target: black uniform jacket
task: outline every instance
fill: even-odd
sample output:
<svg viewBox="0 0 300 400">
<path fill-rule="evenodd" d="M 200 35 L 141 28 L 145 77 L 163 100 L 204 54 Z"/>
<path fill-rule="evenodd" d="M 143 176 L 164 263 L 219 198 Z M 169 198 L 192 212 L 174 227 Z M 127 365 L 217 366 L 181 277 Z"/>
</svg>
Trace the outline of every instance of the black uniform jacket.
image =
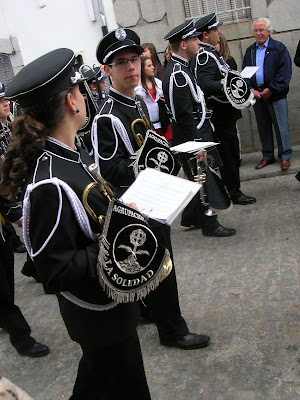
<svg viewBox="0 0 300 400">
<path fill-rule="evenodd" d="M 126 147 L 117 130 L 117 125 L 113 126 L 113 121 L 110 117 L 117 118 L 123 125 L 134 153 L 139 147 L 131 129 L 132 122 L 136 119 L 141 119 L 142 117 L 137 107 L 137 103 L 140 103 L 144 113 L 150 121 L 146 105 L 138 95 L 133 99 L 118 92 L 112 88 L 110 88 L 109 94 L 99 112 L 100 117 L 97 122 L 98 148 L 98 152 L 100 156 L 99 163 L 101 174 L 118 190 L 118 194 L 122 193 L 132 184 L 135 179 L 133 168 L 129 165 L 133 162 L 130 158 L 131 155 Z M 146 130 L 142 123 L 135 124 L 135 131 L 141 133 L 145 138 Z"/>
<path fill-rule="evenodd" d="M 173 73 L 180 70 L 186 73 L 190 79 L 196 92 L 197 83 L 189 67 L 189 63 L 186 59 L 174 54 L 173 54 L 166 68 L 163 83 L 163 90 L 167 105 L 170 111 L 171 109 L 171 100 L 174 105 L 175 119 L 172 120 L 173 144 L 175 145 L 201 138 L 204 135 L 211 135 L 211 127 L 208 119 L 205 120 L 200 130 L 197 130 L 197 126 L 201 119 L 201 114 L 202 108 L 200 103 L 196 102 L 192 94 L 191 89 L 183 73 L 176 73 L 176 77 L 174 82 L 173 89 L 171 94 L 172 98 L 170 100 L 170 80 Z M 204 137 L 204 141 L 209 140 L 209 138 Z"/>
<path fill-rule="evenodd" d="M 101 337 L 107 344 L 122 340 L 123 335 L 134 333 L 136 325 L 136 307 L 134 303 L 118 305 L 108 311 L 97 311 L 97 306 L 113 302 L 103 291 L 98 280 L 96 268 L 99 247 L 98 242 L 89 238 L 84 234 L 77 221 L 69 200 L 62 189 L 62 202 L 60 202 L 58 191 L 55 185 L 49 183 L 35 188 L 30 195 L 31 204 L 30 209 L 29 237 L 34 254 L 46 243 L 46 245 L 39 254 L 34 257 L 34 265 L 42 281 L 45 291 L 49 293 L 66 292 L 77 299 L 73 302 L 58 294 L 62 314 L 71 338 L 80 343 L 86 342 L 90 345 L 95 340 L 98 344 Z M 37 182 L 49 178 L 56 177 L 68 184 L 74 191 L 81 201 L 84 188 L 94 180 L 86 168 L 92 161 L 88 154 L 80 148 L 76 151 L 50 137 L 46 143 L 44 153 L 37 162 L 32 181 Z M 88 201 L 97 215 L 106 213 L 107 202 L 98 191 L 93 189 Z M 100 232 L 98 225 L 89 217 L 90 224 L 93 232 Z M 51 232 L 58 219 L 58 224 L 51 238 Z M 60 205 L 62 214 L 58 217 Z"/>
<path fill-rule="evenodd" d="M 212 122 L 223 120 L 235 120 L 241 118 L 241 112 L 233 107 L 229 102 L 223 91 L 223 86 L 221 82 L 223 78 L 218 66 L 214 59 L 206 54 L 201 52 L 201 47 L 206 51 L 211 53 L 219 60 L 221 64 L 224 64 L 223 59 L 219 57 L 218 53 L 215 51 L 215 47 L 202 42 L 200 45 L 200 51 L 198 55 L 191 60 L 191 70 L 194 71 L 197 78 L 197 82 L 204 93 L 207 106 L 213 110 Z M 196 66 L 196 57 L 198 57 L 199 61 Z"/>
</svg>

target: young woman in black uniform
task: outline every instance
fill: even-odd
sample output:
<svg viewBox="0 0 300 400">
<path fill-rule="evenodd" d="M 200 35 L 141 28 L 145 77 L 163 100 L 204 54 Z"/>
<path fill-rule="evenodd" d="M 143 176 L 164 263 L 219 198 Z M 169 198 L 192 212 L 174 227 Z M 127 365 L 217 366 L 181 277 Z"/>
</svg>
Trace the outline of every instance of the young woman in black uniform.
<svg viewBox="0 0 300 400">
<path fill-rule="evenodd" d="M 87 185 L 95 180 L 87 168 L 93 162 L 85 151 L 75 148 L 75 134 L 84 123 L 86 117 L 85 102 L 79 90 L 78 78 L 73 69 L 75 58 L 73 51 L 66 49 L 57 49 L 43 56 L 24 67 L 8 86 L 6 94 L 8 98 L 18 100 L 25 113 L 15 121 L 12 136 L 12 142 L 7 151 L 3 167 L 3 184 L 10 187 L 12 195 L 23 196 L 27 185 L 24 203 L 24 235 L 28 251 L 34 262 L 34 266 L 42 282 L 46 293 L 56 293 L 61 313 L 71 339 L 79 343 L 83 352 L 79 365 L 77 377 L 73 391 L 72 400 L 106 400 L 127 399 L 150 400 L 136 328 L 138 315 L 136 303 L 119 304 L 107 297 L 99 283 L 96 269 L 99 246 L 96 238 L 101 231 L 97 223 L 83 212 L 82 195 Z M 107 209 L 107 200 L 96 190 L 89 196 L 89 203 L 97 215 L 105 214 Z"/>
</svg>

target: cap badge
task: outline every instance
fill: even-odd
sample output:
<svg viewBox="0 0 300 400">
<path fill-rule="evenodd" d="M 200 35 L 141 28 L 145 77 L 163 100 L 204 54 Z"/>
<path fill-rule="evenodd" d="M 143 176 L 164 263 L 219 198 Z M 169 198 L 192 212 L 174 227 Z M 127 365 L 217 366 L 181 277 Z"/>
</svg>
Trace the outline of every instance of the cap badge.
<svg viewBox="0 0 300 400">
<path fill-rule="evenodd" d="M 124 29 L 120 28 L 121 29 L 117 29 L 115 32 L 115 35 L 116 39 L 120 40 L 121 41 L 125 40 L 127 35 L 126 36 L 126 31 Z"/>
</svg>

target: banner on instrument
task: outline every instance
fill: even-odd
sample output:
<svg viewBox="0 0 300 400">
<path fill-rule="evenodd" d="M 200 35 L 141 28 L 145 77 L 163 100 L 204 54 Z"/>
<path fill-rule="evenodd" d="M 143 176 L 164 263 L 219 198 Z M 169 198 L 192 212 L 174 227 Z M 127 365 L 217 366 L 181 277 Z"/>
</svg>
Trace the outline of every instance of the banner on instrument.
<svg viewBox="0 0 300 400">
<path fill-rule="evenodd" d="M 154 234 L 150 228 L 143 215 L 137 210 L 113 198 L 109 205 L 108 211 L 105 220 L 102 238 L 99 243 L 100 247 L 98 259 L 98 274 L 100 283 L 109 297 L 121 303 L 136 301 L 146 296 L 150 291 L 155 289 L 163 279 L 167 277 L 172 267 L 172 262 L 170 258 L 169 251 L 159 244 Z"/>
<path fill-rule="evenodd" d="M 180 167 L 169 147 L 167 140 L 152 130 L 147 130 L 145 138 L 142 147 L 133 155 L 132 159 L 134 159 L 133 168 L 136 178 L 140 171 L 141 171 L 147 168 L 153 168 L 160 171 L 168 174 L 177 175 L 179 171 Z"/>
</svg>

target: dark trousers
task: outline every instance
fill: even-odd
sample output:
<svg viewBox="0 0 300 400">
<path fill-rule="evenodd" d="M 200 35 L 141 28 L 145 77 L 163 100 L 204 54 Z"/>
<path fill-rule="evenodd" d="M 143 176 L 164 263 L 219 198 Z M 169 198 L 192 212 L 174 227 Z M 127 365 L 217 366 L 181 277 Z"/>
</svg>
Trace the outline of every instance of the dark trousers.
<svg viewBox="0 0 300 400">
<path fill-rule="evenodd" d="M 146 318 L 154 321 L 158 329 L 159 337 L 163 340 L 168 340 L 180 337 L 186 335 L 188 332 L 188 328 L 184 319 L 181 314 L 178 295 L 178 290 L 174 263 L 170 235 L 170 226 L 161 224 L 154 221 L 150 221 L 150 225 L 159 243 L 166 247 L 169 250 L 171 258 L 173 262 L 173 267 L 168 277 L 162 281 L 158 287 L 142 300 L 141 305 L 141 314 Z"/>
<path fill-rule="evenodd" d="M 14 226 L 7 218 L 5 226 L 6 231 L 9 235 L 12 243 L 14 248 L 15 245 L 18 245 L 20 242 L 21 241 L 19 236 L 17 234 Z"/>
<path fill-rule="evenodd" d="M 259 134 L 262 146 L 263 160 L 272 160 L 274 157 L 274 149 L 273 130 L 272 125 L 274 126 L 277 142 L 279 159 L 284 160 L 289 160 L 292 153 L 292 146 L 290 136 L 288 120 L 288 116 L 287 99 L 285 98 L 274 102 L 266 101 L 257 101 L 254 106 L 254 108 Z"/>
<path fill-rule="evenodd" d="M 202 232 L 205 233 L 215 230 L 220 225 L 217 219 L 217 215 L 209 216 L 206 215 L 207 208 L 202 204 L 199 193 L 197 193 L 184 210 L 182 214 L 182 225 L 192 225 L 198 228 L 201 228 Z M 190 181 L 194 181 L 194 176 L 190 167 L 187 162 L 183 162 L 183 168 L 185 173 L 187 177 Z"/>
<path fill-rule="evenodd" d="M 14 261 L 14 256 L 13 249 L 10 239 L 4 243 L 0 245 L 0 326 L 8 332 L 10 336 L 10 341 L 15 348 L 21 350 L 35 341 L 30 337 L 31 330 L 21 311 L 18 306 L 14 304 Z"/>
<path fill-rule="evenodd" d="M 217 220 L 217 214 L 209 217 L 204 213 L 207 211 L 207 207 L 202 204 L 199 193 L 197 193 L 184 210 L 182 214 L 182 224 L 186 226 L 194 226 L 197 228 L 201 228 L 202 232 L 207 232 L 215 230 L 220 225 Z M 213 138 L 211 124 L 209 119 L 206 119 L 203 124 L 199 131 L 197 131 L 198 136 L 197 140 L 202 141 L 213 141 Z M 187 177 L 190 181 L 194 181 L 194 176 L 196 173 L 196 171 L 192 171 L 190 166 L 187 160 L 190 156 L 186 156 L 182 155 L 181 158 L 182 166 Z"/>
<path fill-rule="evenodd" d="M 119 343 L 105 347 L 104 343 L 99 343 L 99 347 L 83 345 L 82 348 L 83 354 L 79 364 L 78 372 L 71 400 L 116 400 L 120 399 L 125 400 L 149 400 L 151 399 L 146 379 L 139 340 L 136 333 L 134 336 L 127 338 Z M 122 332 L 119 333 L 121 338 Z"/>
<path fill-rule="evenodd" d="M 223 181 L 228 190 L 229 194 L 232 199 L 239 197 L 242 193 L 240 190 L 240 173 L 239 169 L 240 165 L 240 158 L 239 141 L 237 133 L 236 124 L 236 120 L 228 118 L 226 122 L 219 123 L 217 119 L 213 121 L 215 127 L 214 138 L 221 143 L 217 147 L 217 148 L 222 161 L 223 165 L 220 169 L 220 173 Z"/>
</svg>

